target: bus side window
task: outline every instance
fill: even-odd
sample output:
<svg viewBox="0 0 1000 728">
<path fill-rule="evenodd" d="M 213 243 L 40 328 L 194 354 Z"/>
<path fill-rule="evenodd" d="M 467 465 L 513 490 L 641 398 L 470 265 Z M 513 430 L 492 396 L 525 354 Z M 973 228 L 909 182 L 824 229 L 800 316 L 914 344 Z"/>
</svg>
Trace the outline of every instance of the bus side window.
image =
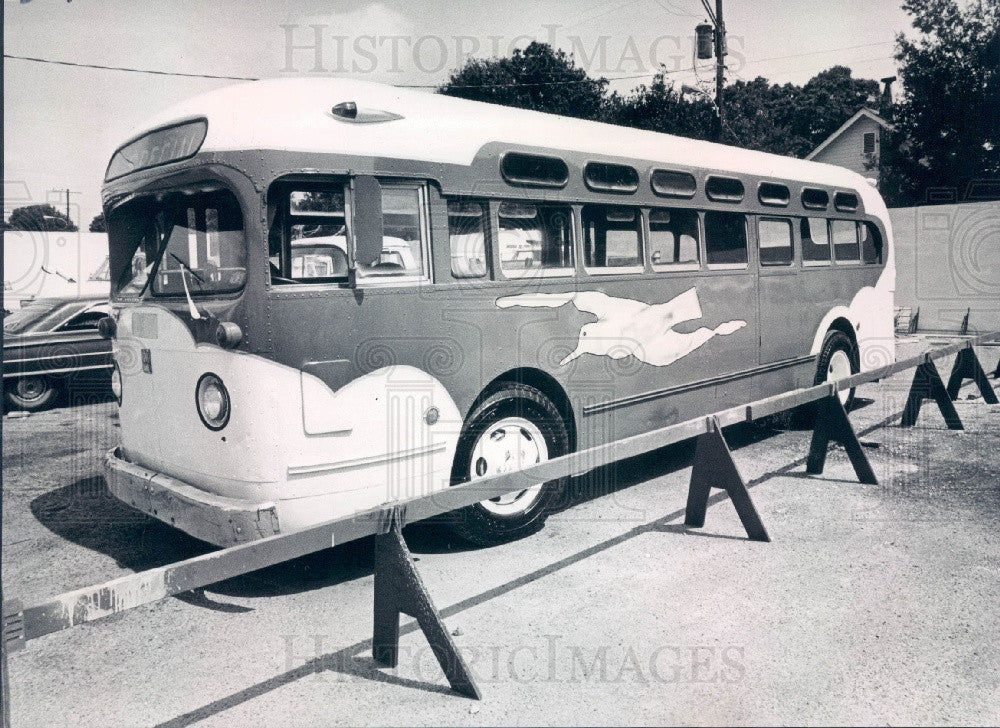
<svg viewBox="0 0 1000 728">
<path fill-rule="evenodd" d="M 457 200 L 449 200 L 447 204 L 448 210 L 449 234 L 451 257 L 451 273 L 456 278 L 481 278 L 486 276 L 488 271 L 486 260 L 485 232 L 487 224 L 487 209 L 483 203 Z"/>
<path fill-rule="evenodd" d="M 348 273 L 347 242 L 344 187 L 338 186 L 332 189 L 293 190 L 288 193 L 288 232 L 290 256 L 289 266 L 279 268 L 286 271 L 291 279 L 304 282 L 317 281 L 346 280 Z M 276 278 L 274 261 L 272 257 L 272 276 Z M 277 283 L 290 282 L 282 277 Z M 273 241 L 269 247 L 274 248 Z"/>
<path fill-rule="evenodd" d="M 823 218 L 802 218 L 800 223 L 803 265 L 808 266 L 829 266 L 831 261 L 831 253 L 827 220 Z"/>
<path fill-rule="evenodd" d="M 697 268 L 699 263 L 699 224 L 697 211 L 681 209 L 654 208 L 649 211 L 649 229 L 651 260 L 653 270 L 667 270 L 678 268 Z"/>
<path fill-rule="evenodd" d="M 501 270 L 509 277 L 525 277 L 537 274 L 544 275 L 549 271 L 561 275 L 572 275 L 574 263 L 573 257 L 572 210 L 568 205 L 503 202 L 499 205 L 498 214 L 499 244 Z"/>
<path fill-rule="evenodd" d="M 725 268 L 746 268 L 748 263 L 746 224 L 745 214 L 739 213 L 709 211 L 705 213 L 705 231 L 707 262 L 710 267 Z"/>
<path fill-rule="evenodd" d="M 877 227 L 872 222 L 863 222 L 859 224 L 861 237 L 862 261 L 867 264 L 877 264 L 882 262 L 883 250 L 883 244 L 881 235 Z"/>
<path fill-rule="evenodd" d="M 790 266 L 793 260 L 793 250 L 791 221 L 783 218 L 759 218 L 758 223 L 758 235 L 760 262 L 761 266 Z"/>
<path fill-rule="evenodd" d="M 853 221 L 847 220 L 831 220 L 831 235 L 833 242 L 835 260 L 839 263 L 860 263 L 860 248 L 858 238 L 857 224 Z"/>
<path fill-rule="evenodd" d="M 642 263 L 641 216 L 636 208 L 595 205 L 585 205 L 582 212 L 582 222 L 584 242 L 585 266 L 593 272 L 616 272 L 615 269 L 631 268 L 641 271 Z"/>
<path fill-rule="evenodd" d="M 382 205 L 384 232 L 383 247 L 379 260 L 358 264 L 358 276 L 367 279 L 380 279 L 390 277 L 425 277 L 425 245 L 424 186 L 418 183 L 393 183 L 382 181 Z"/>
</svg>

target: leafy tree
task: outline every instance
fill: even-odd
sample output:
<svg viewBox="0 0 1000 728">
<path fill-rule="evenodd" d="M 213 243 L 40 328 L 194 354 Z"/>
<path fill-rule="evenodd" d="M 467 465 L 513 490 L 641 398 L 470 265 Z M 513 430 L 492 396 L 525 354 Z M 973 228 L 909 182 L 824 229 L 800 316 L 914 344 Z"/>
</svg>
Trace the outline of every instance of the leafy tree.
<svg viewBox="0 0 1000 728">
<path fill-rule="evenodd" d="M 13 209 L 8 222 L 10 230 L 43 231 L 64 231 L 73 232 L 79 229 L 65 213 L 59 211 L 50 204 L 37 204 Z"/>
<path fill-rule="evenodd" d="M 97 233 L 102 232 L 107 232 L 107 225 L 103 211 L 94 217 L 89 227 L 89 231 Z"/>
<path fill-rule="evenodd" d="M 805 140 L 808 148 L 801 152 L 802 156 L 816 147 L 853 115 L 863 108 L 878 109 L 879 87 L 878 81 L 852 78 L 852 70 L 844 66 L 835 66 L 818 74 L 808 81 L 794 99 L 794 110 L 791 132 Z"/>
<path fill-rule="evenodd" d="M 931 188 L 954 188 L 962 197 L 976 180 L 1000 181 L 1000 5 L 993 0 L 974 0 L 961 4 L 954 0 L 904 0 L 903 7 L 911 16 L 919 37 L 910 40 L 901 33 L 897 38 L 896 58 L 900 65 L 903 95 L 895 109 L 894 120 L 898 130 L 890 153 L 882 156 L 883 193 L 892 204 L 912 204 L 927 200 Z"/>
<path fill-rule="evenodd" d="M 689 100 L 668 83 L 664 73 L 659 73 L 648 86 L 641 85 L 625 96 L 614 92 L 608 100 L 603 116 L 606 120 L 620 125 L 699 139 L 707 139 L 711 137 L 715 115 L 713 103 L 703 96 L 696 96 L 693 100 Z"/>
<path fill-rule="evenodd" d="M 463 67 L 452 73 L 448 81 L 437 90 L 441 93 L 463 98 L 587 119 L 600 119 L 605 103 L 606 78 L 591 79 L 584 69 L 577 67 L 572 57 L 546 43 L 532 42 L 523 50 L 516 48 L 508 58 L 469 59 Z"/>
</svg>

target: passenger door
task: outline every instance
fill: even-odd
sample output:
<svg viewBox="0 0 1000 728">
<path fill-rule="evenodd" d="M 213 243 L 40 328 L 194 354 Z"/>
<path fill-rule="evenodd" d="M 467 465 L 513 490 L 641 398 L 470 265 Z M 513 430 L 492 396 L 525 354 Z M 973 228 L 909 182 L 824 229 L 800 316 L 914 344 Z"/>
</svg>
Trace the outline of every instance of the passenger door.
<svg viewBox="0 0 1000 728">
<path fill-rule="evenodd" d="M 795 228 L 797 220 L 783 216 L 757 215 L 751 227 L 754 231 L 758 253 L 759 283 L 760 357 L 761 365 L 793 361 L 809 354 L 815 328 L 811 307 L 804 285 L 800 247 L 796 242 Z"/>
</svg>

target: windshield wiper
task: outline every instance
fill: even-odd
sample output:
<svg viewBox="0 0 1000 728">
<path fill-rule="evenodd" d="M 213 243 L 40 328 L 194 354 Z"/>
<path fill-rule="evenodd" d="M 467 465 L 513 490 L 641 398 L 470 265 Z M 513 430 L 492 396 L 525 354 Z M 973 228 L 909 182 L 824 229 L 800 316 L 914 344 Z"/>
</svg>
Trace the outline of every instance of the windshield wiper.
<svg viewBox="0 0 1000 728">
<path fill-rule="evenodd" d="M 201 319 L 202 317 L 196 306 L 188 288 L 186 274 L 189 272 L 196 278 L 203 287 L 203 281 L 198 274 L 193 271 L 186 263 L 173 253 L 169 253 L 182 267 L 182 282 L 186 299 L 189 306 L 190 313 L 193 319 Z"/>
<path fill-rule="evenodd" d="M 197 280 L 202 287 L 204 287 L 204 281 L 202 277 L 197 273 L 185 262 L 181 259 L 175 254 L 171 252 L 169 255 L 175 260 Z"/>
</svg>

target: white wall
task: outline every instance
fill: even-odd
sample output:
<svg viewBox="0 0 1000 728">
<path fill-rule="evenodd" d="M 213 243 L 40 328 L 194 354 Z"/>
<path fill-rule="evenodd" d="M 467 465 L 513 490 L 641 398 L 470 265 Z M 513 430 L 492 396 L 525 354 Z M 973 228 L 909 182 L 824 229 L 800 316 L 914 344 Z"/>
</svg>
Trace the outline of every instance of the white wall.
<svg viewBox="0 0 1000 728">
<path fill-rule="evenodd" d="M 110 282 L 89 280 L 102 266 L 108 254 L 107 236 L 103 233 L 73 232 L 4 231 L 3 236 L 3 249 L 4 307 L 9 310 L 20 307 L 20 300 L 56 296 L 109 295 Z M 64 280 L 56 272 L 73 279 L 74 284 Z M 53 272 L 46 274 L 43 268 Z"/>
<path fill-rule="evenodd" d="M 890 209 L 894 235 L 897 273 L 896 306 L 920 307 L 919 330 L 958 331 L 967 309 L 971 309 L 969 332 L 986 332 L 1000 329 L 1000 201 Z"/>
</svg>

